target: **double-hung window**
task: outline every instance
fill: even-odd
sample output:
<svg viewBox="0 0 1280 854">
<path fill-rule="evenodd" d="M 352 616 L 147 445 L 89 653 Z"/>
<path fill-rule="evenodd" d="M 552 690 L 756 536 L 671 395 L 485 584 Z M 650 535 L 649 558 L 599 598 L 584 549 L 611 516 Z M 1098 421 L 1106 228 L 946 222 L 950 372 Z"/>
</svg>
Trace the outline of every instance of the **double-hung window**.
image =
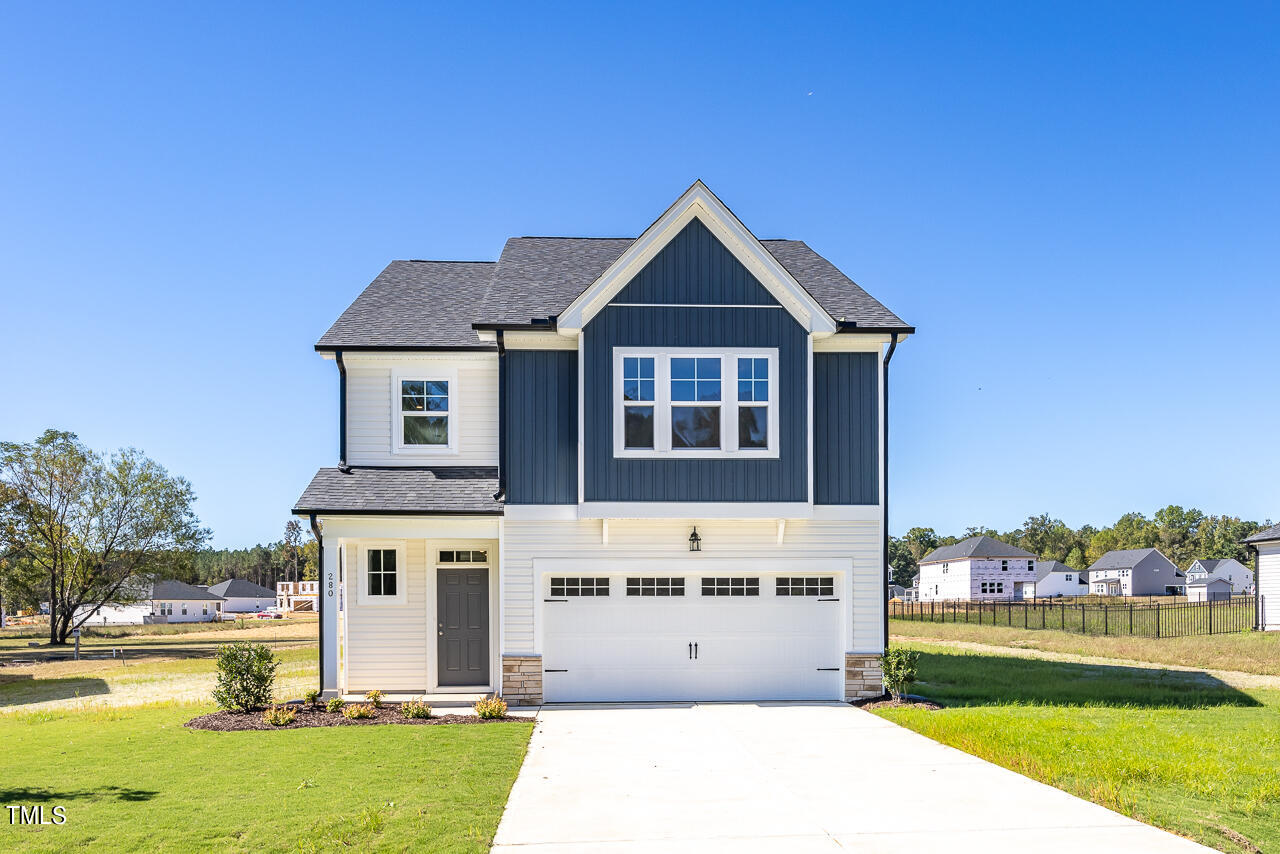
<svg viewBox="0 0 1280 854">
<path fill-rule="evenodd" d="M 778 457 L 779 396 L 777 378 L 777 350 L 765 348 L 726 350 L 688 348 L 664 350 L 649 348 L 629 350 L 619 348 L 614 351 L 614 450 L 617 457 L 721 457 Z"/>
<path fill-rule="evenodd" d="M 457 387 L 456 377 L 452 375 L 396 375 L 393 382 L 394 450 L 402 454 L 428 454 L 451 453 L 456 451 Z"/>
</svg>

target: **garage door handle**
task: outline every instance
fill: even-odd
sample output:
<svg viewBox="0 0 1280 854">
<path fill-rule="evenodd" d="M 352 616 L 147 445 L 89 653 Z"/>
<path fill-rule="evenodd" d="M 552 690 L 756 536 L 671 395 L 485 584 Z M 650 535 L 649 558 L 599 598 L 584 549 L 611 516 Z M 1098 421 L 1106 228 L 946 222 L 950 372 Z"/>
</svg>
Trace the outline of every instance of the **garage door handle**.
<svg viewBox="0 0 1280 854">
<path fill-rule="evenodd" d="M 691 661 L 693 657 L 693 645 L 691 641 L 688 646 L 688 656 Z"/>
<path fill-rule="evenodd" d="M 695 661 L 698 657 L 698 644 L 696 641 L 693 646 L 694 656 Z"/>
<path fill-rule="evenodd" d="M 815 670 L 822 671 L 838 671 L 841 669 L 837 667 L 820 667 Z"/>
</svg>

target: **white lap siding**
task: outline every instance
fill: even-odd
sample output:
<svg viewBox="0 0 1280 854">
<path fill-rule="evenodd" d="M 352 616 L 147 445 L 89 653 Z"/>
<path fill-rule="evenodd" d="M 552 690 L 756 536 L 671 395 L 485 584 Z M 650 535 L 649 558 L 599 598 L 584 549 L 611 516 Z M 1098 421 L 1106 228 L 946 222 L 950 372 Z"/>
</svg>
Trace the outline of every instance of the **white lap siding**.
<svg viewBox="0 0 1280 854">
<path fill-rule="evenodd" d="M 1258 591 L 1261 600 L 1260 607 L 1262 627 L 1267 630 L 1280 631 L 1280 543 L 1259 543 L 1258 548 L 1258 571 L 1256 575 Z"/>
<path fill-rule="evenodd" d="M 797 560 L 797 573 L 803 572 L 802 559 L 840 561 L 851 588 L 845 643 L 846 651 L 872 653 L 882 652 L 884 579 L 882 570 L 880 525 L 876 522 L 844 521 L 787 521 L 782 544 L 777 541 L 777 524 L 772 520 L 713 520 L 696 522 L 703 550 L 690 553 L 687 543 L 693 522 L 664 520 L 615 520 L 608 523 L 608 545 L 603 545 L 601 520 L 527 521 L 507 518 L 504 523 L 503 571 L 504 655 L 541 653 L 541 640 L 536 623 L 541 587 L 535 575 L 535 559 L 540 573 L 554 567 L 557 559 L 572 561 L 579 567 L 584 559 L 606 562 L 658 558 L 668 562 L 671 574 L 698 575 L 714 567 L 713 573 L 723 573 L 727 558 L 741 567 L 734 572 L 749 575 L 765 567 L 774 572 L 785 569 L 787 560 Z"/>
<path fill-rule="evenodd" d="M 358 588 L 363 579 L 359 569 L 359 543 L 347 543 L 343 557 L 346 590 L 345 605 L 346 687 L 348 691 L 360 693 L 370 690 L 424 692 L 427 688 L 428 622 L 426 570 L 426 542 L 421 539 L 401 540 L 405 548 L 405 568 L 397 582 L 405 585 L 406 596 L 403 604 L 361 604 Z"/>
<path fill-rule="evenodd" d="M 496 354 L 458 355 L 350 354 L 344 356 L 347 379 L 347 454 L 350 465 L 439 465 L 496 466 L 498 458 L 498 379 Z M 458 452 L 426 455 L 393 452 L 394 420 L 400 417 L 399 404 L 393 385 L 394 374 L 428 376 L 445 374 L 456 371 L 456 387 L 451 391 L 455 401 L 453 417 L 457 418 Z"/>
</svg>

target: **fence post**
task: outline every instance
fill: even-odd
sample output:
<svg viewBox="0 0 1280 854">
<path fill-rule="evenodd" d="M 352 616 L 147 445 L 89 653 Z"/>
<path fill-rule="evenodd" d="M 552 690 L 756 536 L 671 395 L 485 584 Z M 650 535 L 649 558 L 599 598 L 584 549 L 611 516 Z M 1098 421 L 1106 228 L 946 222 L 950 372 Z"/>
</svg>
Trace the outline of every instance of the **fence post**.
<svg viewBox="0 0 1280 854">
<path fill-rule="evenodd" d="M 1084 634 L 1086 633 L 1086 616 L 1085 607 L 1082 603 L 1080 607 L 1081 611 L 1081 633 Z"/>
<path fill-rule="evenodd" d="M 1159 638 L 1162 636 L 1162 628 L 1161 624 L 1162 620 L 1162 603 L 1157 602 L 1155 605 L 1156 617 L 1155 621 L 1156 625 L 1156 637 Z"/>
<path fill-rule="evenodd" d="M 1213 635 L 1213 614 L 1214 610 L 1213 605 L 1213 600 L 1211 597 L 1208 601 L 1208 633 Z M 1206 595 L 1208 595 L 1208 590 L 1206 587 Z"/>
<path fill-rule="evenodd" d="M 1108 606 L 1104 605 L 1103 607 L 1104 617 L 1104 636 L 1109 635 L 1109 610 Z"/>
<path fill-rule="evenodd" d="M 1129 604 L 1129 635 L 1132 636 L 1133 634 L 1133 604 L 1131 601 Z"/>
</svg>

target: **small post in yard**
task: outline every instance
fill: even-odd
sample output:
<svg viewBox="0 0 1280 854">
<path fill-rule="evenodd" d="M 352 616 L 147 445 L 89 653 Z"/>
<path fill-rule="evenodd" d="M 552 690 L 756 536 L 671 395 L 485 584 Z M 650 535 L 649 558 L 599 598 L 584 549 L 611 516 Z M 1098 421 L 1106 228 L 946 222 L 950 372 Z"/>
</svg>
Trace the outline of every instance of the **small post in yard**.
<svg viewBox="0 0 1280 854">
<path fill-rule="evenodd" d="M 1208 599 L 1208 633 L 1213 635 L 1213 599 Z"/>
<path fill-rule="evenodd" d="M 77 628 L 72 631 L 74 639 L 74 660 L 79 661 L 79 652 L 81 631 Z"/>
<path fill-rule="evenodd" d="M 1109 633 L 1109 611 L 1108 606 L 1104 605 L 1103 607 L 1104 617 L 1104 636 L 1107 636 Z"/>
</svg>

